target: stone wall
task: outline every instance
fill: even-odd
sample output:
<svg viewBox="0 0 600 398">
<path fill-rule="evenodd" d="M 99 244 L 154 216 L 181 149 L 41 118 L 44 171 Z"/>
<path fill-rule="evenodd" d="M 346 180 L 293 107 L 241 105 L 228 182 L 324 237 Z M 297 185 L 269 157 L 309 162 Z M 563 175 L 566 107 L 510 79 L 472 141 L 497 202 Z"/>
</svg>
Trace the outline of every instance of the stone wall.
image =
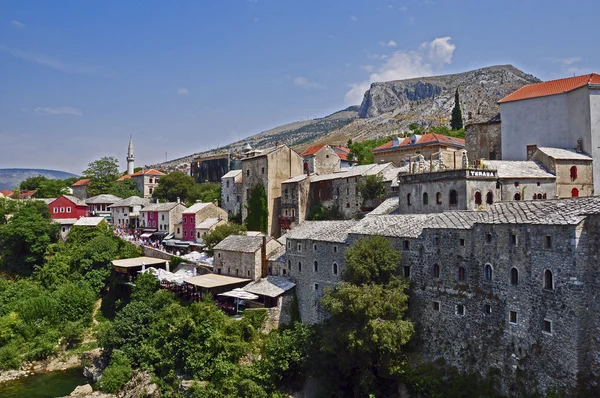
<svg viewBox="0 0 600 398">
<path fill-rule="evenodd" d="M 231 178 L 223 178 L 221 182 L 221 206 L 228 214 L 230 218 L 235 215 L 241 213 L 241 203 L 242 183 L 235 183 L 235 178 Z"/>
<path fill-rule="evenodd" d="M 502 160 L 501 126 L 501 122 L 496 122 L 474 123 L 465 125 L 465 145 L 469 159 L 477 159 Z"/>
</svg>

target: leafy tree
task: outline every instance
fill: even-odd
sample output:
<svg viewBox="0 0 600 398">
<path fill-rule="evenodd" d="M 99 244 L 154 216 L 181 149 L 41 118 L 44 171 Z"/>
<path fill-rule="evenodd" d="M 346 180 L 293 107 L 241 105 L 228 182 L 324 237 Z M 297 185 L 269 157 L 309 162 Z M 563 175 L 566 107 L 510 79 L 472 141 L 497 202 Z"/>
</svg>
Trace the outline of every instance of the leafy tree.
<svg viewBox="0 0 600 398">
<path fill-rule="evenodd" d="M 160 183 L 155 188 L 152 195 L 155 198 L 163 199 L 172 202 L 176 201 L 179 198 L 183 203 L 191 199 L 196 189 L 197 184 L 194 179 L 194 178 L 181 171 L 175 171 L 160 178 Z"/>
<path fill-rule="evenodd" d="M 205 182 L 206 183 L 196 184 L 192 190 L 191 197 L 187 199 L 193 201 L 200 200 L 205 203 L 207 203 L 221 200 L 221 184 L 217 183 Z"/>
<path fill-rule="evenodd" d="M 19 190 L 22 192 L 24 191 L 37 190 L 33 197 L 40 198 L 51 198 L 60 196 L 68 192 L 68 188 L 72 183 L 73 178 L 64 180 L 54 179 L 50 179 L 44 176 L 38 175 L 40 176 L 30 177 L 22 181 L 19 186 Z"/>
<path fill-rule="evenodd" d="M 88 164 L 88 169 L 84 170 L 83 175 L 91 180 L 87 187 L 88 193 L 92 196 L 110 192 L 113 188 L 120 175 L 118 168 L 118 159 L 111 157 L 103 157 Z"/>
<path fill-rule="evenodd" d="M 8 223 L 0 226 L 0 240 L 1 266 L 5 271 L 22 275 L 30 275 L 34 266 L 42 264 L 46 249 L 49 245 L 57 240 L 59 224 L 51 224 L 48 208 L 43 202 L 31 201 L 22 206 L 13 216 Z"/>
<path fill-rule="evenodd" d="M 15 201 L 3 198 L 0 198 L 0 225 L 5 224 L 8 222 L 8 215 L 12 214 L 17 208 L 17 202 Z"/>
<path fill-rule="evenodd" d="M 348 142 L 351 152 L 348 158 L 351 160 L 356 160 L 362 165 L 374 163 L 374 157 L 371 151 L 376 147 L 382 145 L 392 139 L 392 137 L 379 137 L 381 138 L 372 139 L 359 142 Z"/>
<path fill-rule="evenodd" d="M 399 253 L 393 249 L 385 238 L 377 236 L 357 241 L 346 253 L 346 267 L 342 275 L 343 281 L 333 290 L 328 290 L 321 300 L 323 308 L 332 315 L 323 325 L 322 345 L 323 366 L 319 368 L 322 377 L 338 381 L 338 385 L 330 384 L 333 389 L 357 396 L 370 394 L 385 395 L 393 388 L 393 378 L 398 376 L 405 357 L 403 347 L 414 334 L 413 323 L 405 319 L 405 313 L 408 307 L 407 282 L 398 276 Z"/>
<path fill-rule="evenodd" d="M 97 382 L 100 389 L 106 392 L 115 394 L 120 391 L 131 378 L 133 375 L 133 370 L 131 365 L 131 361 L 122 351 L 114 351 L 109 366 L 102 372 L 102 378 Z"/>
<path fill-rule="evenodd" d="M 247 211 L 247 216 L 245 221 L 247 229 L 256 231 L 257 230 L 267 234 L 268 220 L 268 209 L 267 196 L 263 185 L 257 184 L 252 189 L 246 205 Z"/>
<path fill-rule="evenodd" d="M 363 199 L 363 205 L 368 201 L 377 199 L 381 201 L 384 196 L 385 192 L 385 188 L 383 180 L 383 176 L 379 175 L 367 175 L 360 179 L 357 184 L 357 187 Z"/>
<path fill-rule="evenodd" d="M 460 105 L 459 93 L 457 87 L 455 94 L 455 103 L 454 107 L 452 111 L 452 115 L 450 123 L 452 131 L 453 130 L 459 130 L 463 128 L 463 122 L 462 113 Z"/>
<path fill-rule="evenodd" d="M 212 231 L 204 235 L 203 239 L 207 247 L 207 251 L 212 253 L 212 249 L 220 242 L 228 236 L 233 235 L 246 235 L 246 226 L 230 222 L 218 226 Z"/>
<path fill-rule="evenodd" d="M 125 179 L 127 180 L 115 182 L 114 186 L 110 189 L 108 193 L 122 198 L 127 198 L 131 196 L 141 196 L 141 192 L 137 188 L 135 181 L 131 179 Z"/>
<path fill-rule="evenodd" d="M 336 206 L 328 207 L 320 203 L 316 203 L 310 210 L 307 216 L 307 220 L 338 220 L 343 219 L 343 216 L 339 210 L 339 207 Z"/>
</svg>

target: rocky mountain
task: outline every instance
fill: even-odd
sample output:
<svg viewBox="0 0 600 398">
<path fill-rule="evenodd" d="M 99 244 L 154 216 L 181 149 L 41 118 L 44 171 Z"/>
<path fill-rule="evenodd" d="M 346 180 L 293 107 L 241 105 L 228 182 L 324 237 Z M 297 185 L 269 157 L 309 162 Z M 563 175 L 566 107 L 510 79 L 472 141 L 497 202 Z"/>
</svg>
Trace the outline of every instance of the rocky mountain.
<svg viewBox="0 0 600 398">
<path fill-rule="evenodd" d="M 365 93 L 360 107 L 351 107 L 323 118 L 293 123 L 262 132 L 227 146 L 206 153 L 237 150 L 248 141 L 253 147 L 261 148 L 273 145 L 277 142 L 290 145 L 299 151 L 315 143 L 345 144 L 348 139 L 359 140 L 388 135 L 405 130 L 412 123 L 417 123 L 423 126 L 449 125 L 455 91 L 459 91 L 462 113 L 466 123 L 487 120 L 499 112 L 498 100 L 526 84 L 540 82 L 537 78 L 510 65 L 498 65 L 456 74 L 443 75 L 384 82 L 373 83 Z M 156 166 L 171 167 L 181 163 L 189 163 L 199 153 Z"/>
<path fill-rule="evenodd" d="M 13 190 L 18 186 L 20 182 L 30 177 L 35 177 L 41 175 L 50 179 L 64 179 L 72 177 L 78 177 L 77 175 L 70 173 L 56 170 L 38 169 L 6 168 L 8 169 L 0 169 L 0 190 L 6 190 L 4 189 Z"/>
</svg>

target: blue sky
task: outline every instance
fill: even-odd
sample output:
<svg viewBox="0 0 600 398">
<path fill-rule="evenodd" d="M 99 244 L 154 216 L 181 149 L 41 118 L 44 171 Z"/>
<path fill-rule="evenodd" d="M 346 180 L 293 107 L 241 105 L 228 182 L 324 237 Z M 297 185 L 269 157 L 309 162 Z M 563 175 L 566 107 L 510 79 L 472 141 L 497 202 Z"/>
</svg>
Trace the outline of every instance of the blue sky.
<svg viewBox="0 0 600 398">
<path fill-rule="evenodd" d="M 137 166 L 170 159 L 222 145 L 287 122 L 323 116 L 358 102 L 371 81 L 460 72 L 484 66 L 509 63 L 544 80 L 600 71 L 600 54 L 593 45 L 598 40 L 600 1 L 556 1 L 330 0 L 312 1 L 258 0 L 154 1 L 148 0 L 60 1 L 0 1 L 0 168 L 13 167 L 48 168 L 80 173 L 88 163 L 102 156 L 116 156 L 123 170 L 129 134 L 133 135 Z"/>
</svg>

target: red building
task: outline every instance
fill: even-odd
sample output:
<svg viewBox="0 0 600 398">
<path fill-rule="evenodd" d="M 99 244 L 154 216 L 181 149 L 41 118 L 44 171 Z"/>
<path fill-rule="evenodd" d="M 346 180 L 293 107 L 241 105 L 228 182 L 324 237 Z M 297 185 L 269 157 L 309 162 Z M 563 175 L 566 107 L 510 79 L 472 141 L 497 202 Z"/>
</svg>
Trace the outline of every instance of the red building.
<svg viewBox="0 0 600 398">
<path fill-rule="evenodd" d="M 88 208 L 85 202 L 73 196 L 64 195 L 49 203 L 49 208 L 52 219 L 60 219 L 73 218 L 78 219 L 82 217 L 86 217 L 88 214 Z"/>
</svg>

